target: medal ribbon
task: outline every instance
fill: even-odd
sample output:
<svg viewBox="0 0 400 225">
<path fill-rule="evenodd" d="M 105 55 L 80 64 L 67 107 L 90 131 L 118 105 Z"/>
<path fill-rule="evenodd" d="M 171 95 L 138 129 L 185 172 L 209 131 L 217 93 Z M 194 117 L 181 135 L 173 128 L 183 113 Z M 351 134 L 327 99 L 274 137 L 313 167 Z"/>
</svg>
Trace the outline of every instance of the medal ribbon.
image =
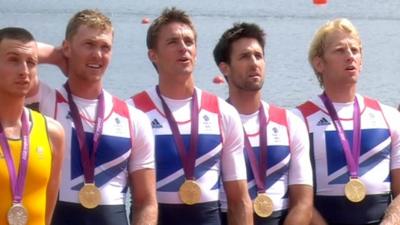
<svg viewBox="0 0 400 225">
<path fill-rule="evenodd" d="M 353 120 L 353 139 L 352 148 L 351 150 L 350 145 L 347 139 L 342 125 L 333 104 L 326 94 L 325 91 L 320 97 L 324 104 L 330 116 L 334 123 L 334 125 L 338 133 L 345 156 L 350 174 L 350 178 L 357 178 L 359 174 L 359 163 L 361 140 L 361 130 L 360 125 L 361 121 L 360 114 L 360 109 L 358 101 L 356 97 L 354 101 Z"/>
<path fill-rule="evenodd" d="M 260 159 L 257 167 L 257 161 L 254 150 L 251 145 L 248 137 L 244 129 L 245 148 L 251 167 L 255 180 L 257 188 L 259 193 L 263 193 L 266 191 L 266 187 L 265 183 L 266 179 L 267 161 L 267 131 L 266 133 L 267 122 L 265 112 L 262 103 L 260 103 L 259 111 L 258 115 L 259 119 L 259 137 Z"/>
<path fill-rule="evenodd" d="M 95 125 L 93 139 L 93 147 L 90 155 L 86 141 L 86 137 L 78 108 L 76 104 L 73 99 L 68 83 L 64 83 L 64 87 L 68 95 L 68 103 L 70 108 L 71 114 L 75 127 L 77 133 L 81 156 L 81 163 L 84 171 L 84 175 L 85 183 L 94 183 L 95 156 L 98 146 L 102 132 L 103 127 L 105 106 L 103 90 L 98 97 L 97 115 Z"/>
<path fill-rule="evenodd" d="M 182 163 L 185 176 L 186 180 L 194 180 L 195 158 L 197 150 L 198 130 L 198 115 L 199 111 L 198 106 L 196 90 L 195 89 L 192 97 L 191 114 L 191 132 L 190 147 L 187 151 L 184 144 L 183 138 L 179 131 L 177 123 L 173 115 L 168 106 L 162 97 L 160 92 L 158 84 L 156 87 L 156 91 L 161 101 L 163 109 L 167 119 L 172 132 L 179 155 Z"/>
<path fill-rule="evenodd" d="M 25 181 L 29 156 L 29 131 L 28 120 L 24 112 L 22 112 L 21 119 L 21 126 L 22 146 L 20 162 L 18 171 L 18 175 L 17 175 L 12 157 L 10 148 L 8 144 L 8 141 L 3 128 L 0 123 L 0 142 L 3 152 L 7 165 L 10 177 L 11 187 L 13 198 L 13 203 L 21 203 L 25 185 Z"/>
</svg>

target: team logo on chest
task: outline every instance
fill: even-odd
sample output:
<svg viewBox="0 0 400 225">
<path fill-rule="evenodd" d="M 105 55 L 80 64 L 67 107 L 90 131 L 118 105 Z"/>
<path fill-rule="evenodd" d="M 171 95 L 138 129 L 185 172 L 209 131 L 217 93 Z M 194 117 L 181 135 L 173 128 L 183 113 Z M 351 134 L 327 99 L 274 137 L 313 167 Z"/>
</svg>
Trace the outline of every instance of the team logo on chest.
<svg viewBox="0 0 400 225">
<path fill-rule="evenodd" d="M 114 122 L 113 125 L 116 132 L 116 134 L 122 134 L 123 132 L 123 125 L 121 119 L 121 117 L 117 116 L 114 118 Z"/>
<path fill-rule="evenodd" d="M 276 142 L 280 142 L 280 138 L 279 129 L 277 127 L 273 127 L 272 129 L 272 133 L 273 141 Z"/>
<path fill-rule="evenodd" d="M 206 129 L 210 129 L 211 127 L 210 118 L 206 115 L 204 115 L 203 118 L 203 124 Z"/>
<path fill-rule="evenodd" d="M 36 149 L 36 153 L 37 153 L 39 159 L 44 159 L 44 149 L 40 146 L 39 145 Z"/>
<path fill-rule="evenodd" d="M 210 132 L 214 130 L 215 129 L 215 125 L 213 120 L 211 116 L 210 118 L 210 115 L 205 114 L 200 117 L 201 119 L 200 123 L 199 123 L 204 131 L 206 132 Z"/>
</svg>

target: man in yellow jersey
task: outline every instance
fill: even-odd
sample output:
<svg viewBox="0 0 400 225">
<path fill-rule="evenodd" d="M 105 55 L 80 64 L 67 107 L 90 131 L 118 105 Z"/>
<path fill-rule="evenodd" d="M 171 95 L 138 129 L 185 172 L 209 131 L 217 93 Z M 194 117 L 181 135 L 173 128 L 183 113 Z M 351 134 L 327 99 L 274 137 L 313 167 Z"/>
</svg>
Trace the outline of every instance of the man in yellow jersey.
<svg viewBox="0 0 400 225">
<path fill-rule="evenodd" d="M 2 186 L 0 190 L 0 224 L 18 224 L 41 225 L 50 223 L 56 200 L 59 186 L 64 147 L 64 131 L 59 123 L 36 112 L 24 108 L 24 99 L 31 85 L 32 77 L 36 76 L 38 56 L 36 43 L 32 35 L 26 29 L 11 27 L 0 30 L 0 137 L 0 182 Z"/>
</svg>

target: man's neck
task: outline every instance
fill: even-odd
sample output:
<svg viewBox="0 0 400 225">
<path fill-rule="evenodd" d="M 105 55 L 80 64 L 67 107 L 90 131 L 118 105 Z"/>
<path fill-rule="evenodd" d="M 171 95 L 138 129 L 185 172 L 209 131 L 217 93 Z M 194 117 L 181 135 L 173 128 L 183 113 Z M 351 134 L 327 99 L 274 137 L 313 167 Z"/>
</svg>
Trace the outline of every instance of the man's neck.
<svg viewBox="0 0 400 225">
<path fill-rule="evenodd" d="M 0 94 L 0 108 L 1 106 L 0 115 L 0 122 L 8 137 L 17 135 L 17 134 L 11 134 L 9 135 L 7 131 L 8 129 L 15 130 L 15 128 L 17 133 L 18 131 L 18 135 L 19 137 L 19 131 L 21 126 L 21 122 L 20 119 L 24 109 L 24 98 L 22 97 L 11 98 L 8 96 L 1 96 Z"/>
<path fill-rule="evenodd" d="M 80 81 L 82 80 L 75 80 L 70 78 L 69 77 L 68 82 L 72 95 L 82 98 L 87 99 L 97 99 L 100 94 L 102 90 L 102 82 L 100 81 L 94 83 L 84 82 Z"/>
<path fill-rule="evenodd" d="M 341 103 L 353 102 L 356 94 L 356 87 L 354 86 L 349 88 L 347 87 L 339 88 L 335 87 L 333 88 L 325 87 L 325 92 L 329 98 L 332 102 Z"/>
<path fill-rule="evenodd" d="M 230 103 L 236 108 L 240 115 L 241 114 L 248 115 L 257 112 L 260 106 L 261 102 L 261 93 L 260 91 L 248 92 L 244 92 L 230 91 L 229 96 Z"/>
<path fill-rule="evenodd" d="M 192 76 L 191 75 L 188 79 L 184 80 L 181 82 L 177 82 L 165 80 L 161 80 L 161 78 L 160 77 L 159 85 L 160 91 L 163 96 L 173 99 L 186 99 L 192 97 L 195 89 L 195 87 Z"/>
</svg>

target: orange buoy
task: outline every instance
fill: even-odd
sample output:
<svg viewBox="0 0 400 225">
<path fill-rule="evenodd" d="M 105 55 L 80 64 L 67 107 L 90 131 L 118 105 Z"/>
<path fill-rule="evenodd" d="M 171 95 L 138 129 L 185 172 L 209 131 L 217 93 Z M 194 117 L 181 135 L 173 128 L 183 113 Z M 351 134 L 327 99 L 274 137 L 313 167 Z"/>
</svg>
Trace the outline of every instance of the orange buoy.
<svg viewBox="0 0 400 225">
<path fill-rule="evenodd" d="M 141 22 L 142 24 L 146 24 L 150 23 L 150 19 L 146 17 L 143 17 Z"/>
<path fill-rule="evenodd" d="M 317 5 L 320 5 L 327 4 L 327 0 L 313 0 L 313 3 Z"/>
<path fill-rule="evenodd" d="M 224 77 L 223 77 L 219 75 L 215 76 L 213 79 L 213 83 L 217 84 L 221 84 L 225 83 L 225 81 Z"/>
</svg>

